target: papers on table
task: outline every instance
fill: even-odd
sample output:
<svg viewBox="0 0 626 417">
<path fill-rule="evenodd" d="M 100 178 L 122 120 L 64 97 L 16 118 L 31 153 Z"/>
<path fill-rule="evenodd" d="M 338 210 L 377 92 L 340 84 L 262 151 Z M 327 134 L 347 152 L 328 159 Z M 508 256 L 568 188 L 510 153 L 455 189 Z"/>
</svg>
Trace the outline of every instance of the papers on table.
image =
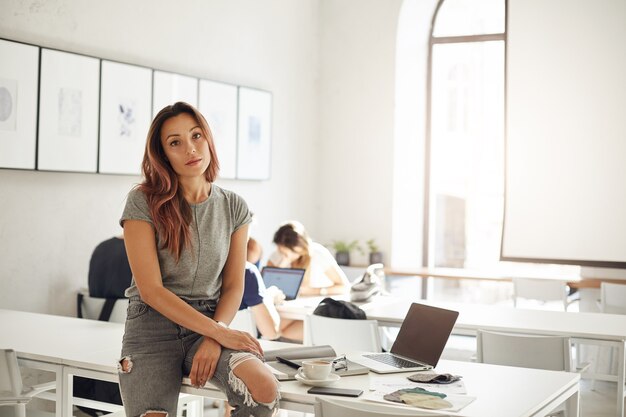
<svg viewBox="0 0 626 417">
<path fill-rule="evenodd" d="M 404 376 L 382 378 L 370 377 L 370 391 L 379 391 L 387 393 L 395 391 L 404 388 L 420 387 L 429 391 L 433 391 L 443 393 L 447 395 L 453 394 L 462 395 L 467 394 L 466 388 L 462 379 L 453 383 L 449 384 L 416 383 L 409 380 Z"/>
<path fill-rule="evenodd" d="M 476 399 L 475 397 L 467 396 L 465 386 L 462 380 L 449 384 L 433 384 L 417 383 L 410 381 L 404 376 L 396 377 L 383 377 L 379 378 L 373 377 L 370 378 L 370 391 L 363 395 L 363 399 L 371 401 L 402 406 L 402 404 L 388 401 L 383 398 L 386 394 L 391 393 L 400 389 L 418 387 L 431 391 L 447 394 L 445 400 L 451 403 L 452 407 L 444 409 L 447 411 L 459 411 Z M 408 404 L 403 407 L 410 407 Z"/>
</svg>

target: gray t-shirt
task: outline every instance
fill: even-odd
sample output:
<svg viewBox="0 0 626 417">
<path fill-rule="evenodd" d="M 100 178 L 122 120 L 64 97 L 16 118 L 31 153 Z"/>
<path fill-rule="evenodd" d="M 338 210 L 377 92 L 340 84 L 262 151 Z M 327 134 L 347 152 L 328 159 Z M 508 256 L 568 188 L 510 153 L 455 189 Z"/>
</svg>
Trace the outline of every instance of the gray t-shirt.
<svg viewBox="0 0 626 417">
<path fill-rule="evenodd" d="M 251 214 L 245 201 L 239 195 L 212 184 L 210 194 L 207 200 L 198 204 L 191 204 L 192 220 L 190 225 L 192 233 L 191 240 L 191 248 L 182 250 L 178 264 L 168 248 L 161 248 L 161 240 L 156 232 L 158 258 L 164 287 L 184 299 L 208 299 L 215 300 L 219 298 L 222 281 L 222 271 L 228 256 L 232 233 L 241 227 L 251 222 Z M 134 188 L 128 195 L 126 205 L 120 220 L 122 227 L 125 220 L 144 220 L 154 225 L 144 192 Z M 134 279 L 125 293 L 127 297 L 140 295 Z"/>
</svg>

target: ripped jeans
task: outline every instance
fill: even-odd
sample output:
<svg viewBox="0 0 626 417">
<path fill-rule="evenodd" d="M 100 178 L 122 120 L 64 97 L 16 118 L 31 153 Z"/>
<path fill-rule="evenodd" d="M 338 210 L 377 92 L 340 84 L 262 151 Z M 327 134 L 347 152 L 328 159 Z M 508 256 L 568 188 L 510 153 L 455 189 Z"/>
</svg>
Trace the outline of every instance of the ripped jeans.
<svg viewBox="0 0 626 417">
<path fill-rule="evenodd" d="M 195 352 L 202 341 L 202 336 L 171 321 L 147 305 L 138 297 L 131 297 L 128 308 L 119 369 L 120 390 L 127 417 L 139 417 L 148 412 L 164 412 L 170 417 L 176 417 L 178 399 L 183 377 L 189 374 Z M 258 360 L 254 355 L 223 348 L 214 374 L 210 382 L 225 393 L 230 404 L 234 408 L 232 416 L 255 416 L 264 417 L 273 415 L 278 405 L 278 399 L 268 404 L 255 402 L 250 393 L 243 383 L 232 371 L 234 367 L 248 359 Z M 187 301 L 193 308 L 211 318 L 216 308 L 216 302 L 211 300 Z M 123 368 L 121 363 L 126 359 L 126 364 Z"/>
</svg>

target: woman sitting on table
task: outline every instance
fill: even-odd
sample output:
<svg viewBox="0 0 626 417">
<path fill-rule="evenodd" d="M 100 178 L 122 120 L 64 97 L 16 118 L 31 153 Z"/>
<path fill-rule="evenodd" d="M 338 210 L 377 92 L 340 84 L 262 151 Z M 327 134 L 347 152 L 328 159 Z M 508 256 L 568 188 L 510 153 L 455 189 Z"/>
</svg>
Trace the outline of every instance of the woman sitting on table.
<svg viewBox="0 0 626 417">
<path fill-rule="evenodd" d="M 272 416 L 276 410 L 279 398 L 277 380 L 262 362 L 263 352 L 257 339 L 245 333 L 227 328 L 241 304 L 248 232 L 251 215 L 246 202 L 238 195 L 215 185 L 219 165 L 212 136 L 206 120 L 196 109 L 186 103 L 178 102 L 161 110 L 150 125 L 142 167 L 144 181 L 130 192 L 120 221 L 124 229 L 125 244 L 133 276 L 132 285 L 125 291 L 129 299 L 128 313 L 119 364 L 119 382 L 126 416 L 161 417 L 176 415 L 178 398 L 183 376 L 189 375 L 192 385 L 199 387 L 210 381 L 222 391 L 235 408 L 234 416 Z"/>
<path fill-rule="evenodd" d="M 320 296 L 344 294 L 349 291 L 349 282 L 345 274 L 339 267 L 332 255 L 324 246 L 311 240 L 303 225 L 296 221 L 290 221 L 280 226 L 273 238 L 278 250 L 269 257 L 268 266 L 287 268 L 298 268 L 306 270 L 298 295 L 303 296 Z M 281 324 L 281 335 L 294 340 L 303 340 L 303 323 L 299 320 L 292 320 L 282 319 Z"/>
</svg>

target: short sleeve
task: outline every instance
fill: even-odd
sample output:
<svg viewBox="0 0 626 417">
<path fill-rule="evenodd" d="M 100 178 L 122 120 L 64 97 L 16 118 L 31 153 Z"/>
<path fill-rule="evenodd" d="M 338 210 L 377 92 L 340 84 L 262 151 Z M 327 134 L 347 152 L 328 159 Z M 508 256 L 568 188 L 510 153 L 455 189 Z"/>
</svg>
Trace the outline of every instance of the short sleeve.
<svg viewBox="0 0 626 417">
<path fill-rule="evenodd" d="M 233 232 L 237 230 L 244 225 L 249 224 L 252 220 L 252 214 L 249 209 L 247 204 L 244 199 L 240 196 L 232 192 L 231 205 L 231 210 L 233 217 Z"/>
<path fill-rule="evenodd" d="M 282 256 L 278 251 L 274 251 L 270 256 L 268 260 L 270 262 L 274 265 L 279 265 L 282 261 Z"/>
<path fill-rule="evenodd" d="M 247 263 L 246 265 L 245 274 L 244 291 L 240 309 L 257 305 L 263 303 L 263 297 L 262 292 L 264 291 L 264 287 L 261 275 L 257 268 L 253 264 Z"/>
<path fill-rule="evenodd" d="M 316 260 L 323 269 L 325 271 L 335 266 L 336 262 L 333 256 L 328 249 L 321 245 L 317 243 L 313 243 L 314 247 L 314 255 L 312 255 L 316 257 Z"/>
<path fill-rule="evenodd" d="M 120 217 L 120 226 L 124 227 L 124 221 L 129 220 L 142 220 L 153 224 L 145 194 L 140 190 L 136 188 L 129 192 L 121 219 Z"/>
</svg>

